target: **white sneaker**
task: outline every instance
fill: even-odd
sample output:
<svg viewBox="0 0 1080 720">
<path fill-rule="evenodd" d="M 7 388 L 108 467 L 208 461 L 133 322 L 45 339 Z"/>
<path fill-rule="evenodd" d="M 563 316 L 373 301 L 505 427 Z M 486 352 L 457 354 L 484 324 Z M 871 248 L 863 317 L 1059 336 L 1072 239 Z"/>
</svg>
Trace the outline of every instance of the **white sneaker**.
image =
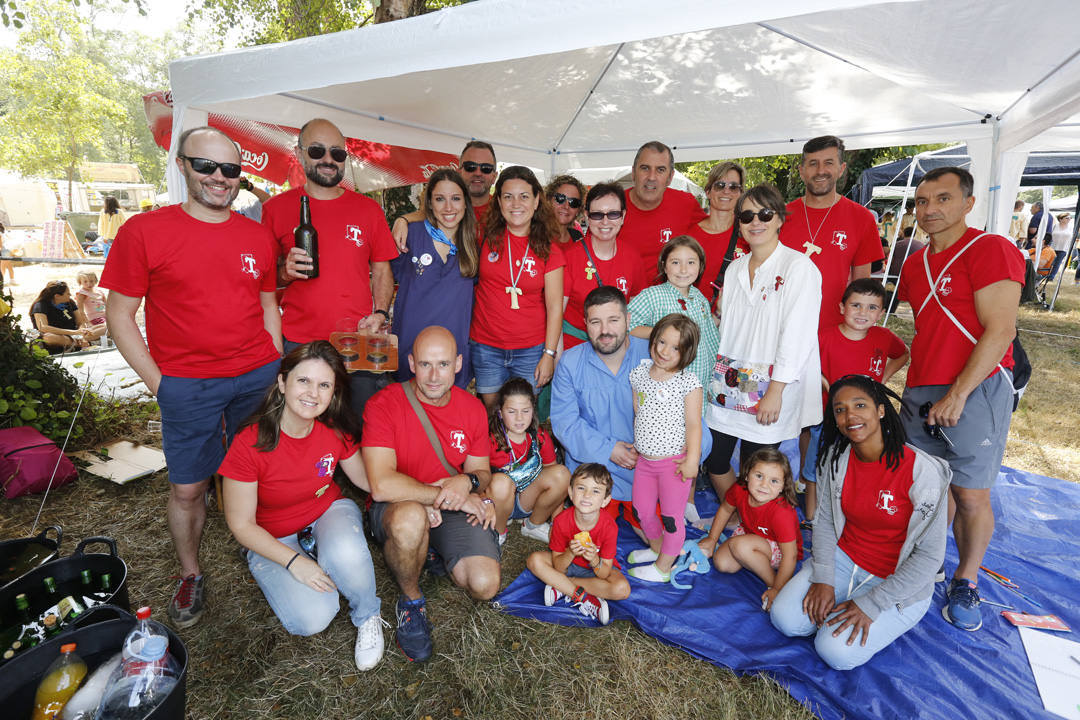
<svg viewBox="0 0 1080 720">
<path fill-rule="evenodd" d="M 565 596 L 557 589 L 550 585 L 545 585 L 544 592 L 544 604 L 549 607 L 553 605 Z"/>
<path fill-rule="evenodd" d="M 691 525 L 697 522 L 701 519 L 691 495 L 691 499 L 687 502 L 684 514 L 686 523 Z"/>
<path fill-rule="evenodd" d="M 498 539 L 498 543 L 500 547 L 504 546 L 508 538 L 509 534 L 509 526 L 506 530 L 499 534 Z"/>
<path fill-rule="evenodd" d="M 628 563 L 631 564 L 654 563 L 658 558 L 658 554 L 649 548 L 645 548 L 631 551 L 627 558 Z"/>
<path fill-rule="evenodd" d="M 638 566 L 630 569 L 629 574 L 638 579 L 651 582 L 666 583 L 670 581 L 670 572 L 665 573 L 659 570 L 653 562 L 652 564 Z"/>
<path fill-rule="evenodd" d="M 354 650 L 354 658 L 357 668 L 362 671 L 370 670 L 376 666 L 382 658 L 384 651 L 383 625 L 390 626 L 377 614 L 369 617 L 358 629 Z"/>
<path fill-rule="evenodd" d="M 547 522 L 540 524 L 533 524 L 526 518 L 522 524 L 520 532 L 523 536 L 528 537 L 548 545 L 550 540 L 551 523 Z"/>
</svg>

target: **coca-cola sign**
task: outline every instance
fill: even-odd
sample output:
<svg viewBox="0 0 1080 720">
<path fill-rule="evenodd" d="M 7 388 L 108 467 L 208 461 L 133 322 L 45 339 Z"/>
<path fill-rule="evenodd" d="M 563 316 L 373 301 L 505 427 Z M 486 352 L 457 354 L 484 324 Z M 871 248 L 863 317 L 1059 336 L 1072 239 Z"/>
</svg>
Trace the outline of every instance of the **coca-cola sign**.
<svg viewBox="0 0 1080 720">
<path fill-rule="evenodd" d="M 260 172 L 265 169 L 269 161 L 269 154 L 265 151 L 258 153 L 245 149 L 241 149 L 242 160 L 242 164 L 253 168 L 256 172 Z"/>
</svg>

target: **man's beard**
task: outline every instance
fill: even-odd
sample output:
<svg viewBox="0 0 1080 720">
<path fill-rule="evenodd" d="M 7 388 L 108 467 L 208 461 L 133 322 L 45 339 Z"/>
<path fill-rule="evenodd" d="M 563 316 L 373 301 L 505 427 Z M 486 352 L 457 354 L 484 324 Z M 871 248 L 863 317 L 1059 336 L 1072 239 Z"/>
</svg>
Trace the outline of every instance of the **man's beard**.
<svg viewBox="0 0 1080 720">
<path fill-rule="evenodd" d="M 325 187 L 336 187 L 342 180 L 344 176 L 344 169 L 338 166 L 324 163 L 314 165 L 306 169 L 305 172 L 307 178 L 318 185 Z M 318 171 L 320 167 L 330 167 L 335 170 L 335 174 L 330 177 L 321 176 Z"/>
</svg>

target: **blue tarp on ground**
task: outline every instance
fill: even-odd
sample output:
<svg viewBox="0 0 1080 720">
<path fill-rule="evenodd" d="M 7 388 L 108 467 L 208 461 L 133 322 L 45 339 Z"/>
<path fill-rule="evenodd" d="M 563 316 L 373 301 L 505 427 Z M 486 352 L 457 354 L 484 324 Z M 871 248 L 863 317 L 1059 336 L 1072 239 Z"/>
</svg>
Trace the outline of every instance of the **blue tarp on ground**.
<svg viewBox="0 0 1080 720">
<path fill-rule="evenodd" d="M 759 604 L 764 585 L 747 571 L 725 576 L 714 571 L 707 575 L 684 573 L 679 580 L 694 585 L 688 592 L 631 579 L 631 599 L 610 604 L 613 620 L 629 620 L 655 638 L 738 673 L 767 672 L 825 720 L 870 717 L 910 719 L 954 720 L 958 717 L 993 718 L 1054 718 L 1043 708 L 1017 629 L 1000 616 L 1000 609 L 983 604 L 984 628 L 972 634 L 955 629 L 941 617 L 944 584 L 938 584 L 931 609 L 917 626 L 862 667 L 845 673 L 831 670 L 814 652 L 811 639 L 787 639 L 774 629 Z M 1055 613 L 1075 630 L 1065 636 L 1080 641 L 1080 485 L 1003 467 L 993 498 L 997 528 L 984 565 L 1014 580 L 1044 607 L 1034 606 L 984 576 L 979 580 L 982 597 L 1037 614 Z M 565 603 L 551 608 L 543 606 L 541 583 L 526 570 L 494 600 L 507 613 L 565 625 L 591 623 Z M 643 545 L 620 520 L 619 561 L 625 566 L 626 553 Z M 950 574 L 958 559 L 950 534 L 945 566 Z M 716 506 L 712 493 L 698 493 L 699 505 L 707 495 Z M 783 448 L 790 455 L 795 448 L 788 444 Z"/>
</svg>

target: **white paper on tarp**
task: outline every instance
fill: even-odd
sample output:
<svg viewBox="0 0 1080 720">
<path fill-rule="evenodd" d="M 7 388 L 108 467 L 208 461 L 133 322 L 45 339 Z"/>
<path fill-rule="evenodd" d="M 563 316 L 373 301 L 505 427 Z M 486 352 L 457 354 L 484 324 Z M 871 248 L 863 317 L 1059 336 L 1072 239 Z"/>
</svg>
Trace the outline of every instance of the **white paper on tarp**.
<svg viewBox="0 0 1080 720">
<path fill-rule="evenodd" d="M 1045 710 L 1070 720 L 1080 720 L 1080 662 L 1073 658 L 1080 659 L 1080 643 L 1056 635 L 1031 628 L 1020 627 L 1019 631 Z"/>
</svg>

